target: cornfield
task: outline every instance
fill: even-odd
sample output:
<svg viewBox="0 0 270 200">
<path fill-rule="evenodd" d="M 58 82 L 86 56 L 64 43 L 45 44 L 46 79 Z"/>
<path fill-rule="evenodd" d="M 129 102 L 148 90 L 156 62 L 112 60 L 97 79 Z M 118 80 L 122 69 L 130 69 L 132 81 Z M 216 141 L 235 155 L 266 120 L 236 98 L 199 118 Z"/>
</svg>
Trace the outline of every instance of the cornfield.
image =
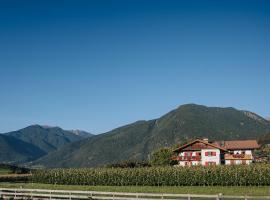
<svg viewBox="0 0 270 200">
<path fill-rule="evenodd" d="M 112 186 L 212 186 L 216 185 L 221 186 L 270 186 L 270 167 L 269 163 L 264 165 L 236 166 L 222 166 L 204 167 L 200 166 L 194 167 L 160 167 L 124 169 L 122 168 L 99 168 L 77 169 L 62 169 L 40 170 L 35 171 L 32 178 L 32 182 L 54 184 L 77 185 L 96 185 L 103 186 L 101 185 Z"/>
</svg>

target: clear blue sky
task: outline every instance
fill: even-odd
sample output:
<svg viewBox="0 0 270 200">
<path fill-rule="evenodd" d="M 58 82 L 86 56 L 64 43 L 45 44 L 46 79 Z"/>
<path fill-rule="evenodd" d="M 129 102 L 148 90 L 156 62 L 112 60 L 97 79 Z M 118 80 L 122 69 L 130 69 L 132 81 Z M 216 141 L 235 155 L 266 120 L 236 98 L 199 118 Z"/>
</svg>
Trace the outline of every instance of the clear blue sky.
<svg viewBox="0 0 270 200">
<path fill-rule="evenodd" d="M 137 120 L 156 118 L 184 103 L 195 103 L 211 106 L 234 107 L 253 111 L 265 117 L 270 115 L 270 1 L 227 0 L 223 1 L 180 1 L 156 0 L 142 1 L 138 0 L 110 1 L 55 1 L 43 0 L 39 1 L 4 0 L 0 2 L 0 132 L 15 130 L 31 124 L 56 125 L 66 129 L 83 129 L 97 134 Z"/>
</svg>

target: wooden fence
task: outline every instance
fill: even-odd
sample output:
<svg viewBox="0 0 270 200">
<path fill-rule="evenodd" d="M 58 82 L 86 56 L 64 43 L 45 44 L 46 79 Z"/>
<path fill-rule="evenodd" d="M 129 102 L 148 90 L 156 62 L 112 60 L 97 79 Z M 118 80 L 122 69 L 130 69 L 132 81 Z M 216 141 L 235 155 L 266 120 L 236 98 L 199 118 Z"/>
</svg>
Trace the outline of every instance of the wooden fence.
<svg viewBox="0 0 270 200">
<path fill-rule="evenodd" d="M 160 199 L 167 200 L 190 200 L 194 199 L 199 200 L 208 200 L 215 199 L 213 200 L 232 199 L 236 200 L 239 199 L 247 200 L 254 199 L 258 199 L 265 200 L 270 199 L 270 196 L 229 196 L 220 194 L 214 195 L 206 195 L 184 194 L 165 194 L 143 193 L 128 193 L 110 192 L 88 191 L 80 191 L 58 190 L 53 190 L 31 189 L 20 189 L 0 188 L 0 195 L 1 199 L 24 199 L 39 200 L 43 199 L 50 200 L 58 200 L 60 199 L 65 200 L 80 199 L 111 200 L 156 200 Z"/>
</svg>

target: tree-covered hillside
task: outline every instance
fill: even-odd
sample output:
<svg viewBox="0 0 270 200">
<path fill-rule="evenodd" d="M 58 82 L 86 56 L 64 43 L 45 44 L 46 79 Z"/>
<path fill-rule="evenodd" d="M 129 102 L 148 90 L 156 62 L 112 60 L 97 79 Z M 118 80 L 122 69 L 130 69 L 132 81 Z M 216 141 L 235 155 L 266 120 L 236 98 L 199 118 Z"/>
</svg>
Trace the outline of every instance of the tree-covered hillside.
<svg viewBox="0 0 270 200">
<path fill-rule="evenodd" d="M 0 134 L 0 163 L 21 163 L 33 160 L 38 158 L 46 154 L 46 153 L 37 147 L 29 143 L 22 141 L 11 136 L 4 135 Z"/>
<path fill-rule="evenodd" d="M 98 166 L 130 159 L 147 160 L 153 150 L 163 147 L 170 146 L 180 142 L 185 139 L 207 137 L 211 140 L 240 139 L 245 139 L 256 138 L 260 135 L 270 132 L 270 122 L 259 116 L 250 112 L 237 110 L 233 108 L 225 108 L 209 107 L 191 104 L 181 106 L 158 119 L 147 121 L 140 121 L 124 126 L 103 134 L 81 141 L 66 146 L 38 160 L 34 165 L 42 165 L 48 167 L 77 167 Z"/>
<path fill-rule="evenodd" d="M 75 132 L 64 130 L 58 127 L 53 127 L 36 125 L 32 125 L 22 129 L 4 134 L 0 134 L 0 162 L 9 163 L 23 163 L 34 160 L 43 156 L 50 152 L 54 151 L 66 145 L 79 140 L 83 139 L 87 137 L 91 137 L 92 135 L 86 132 L 82 132 L 82 131 L 74 133 Z"/>
<path fill-rule="evenodd" d="M 34 126 L 29 126 L 25 128 L 21 129 L 17 131 L 6 133 L 6 135 L 19 139 L 23 141 L 31 144 L 34 145 L 42 150 L 47 153 L 54 150 L 58 149 L 63 146 L 72 142 L 82 139 L 82 137 L 78 135 L 71 133 L 73 132 L 66 131 L 58 127 L 52 127 L 36 125 L 32 125 Z"/>
</svg>

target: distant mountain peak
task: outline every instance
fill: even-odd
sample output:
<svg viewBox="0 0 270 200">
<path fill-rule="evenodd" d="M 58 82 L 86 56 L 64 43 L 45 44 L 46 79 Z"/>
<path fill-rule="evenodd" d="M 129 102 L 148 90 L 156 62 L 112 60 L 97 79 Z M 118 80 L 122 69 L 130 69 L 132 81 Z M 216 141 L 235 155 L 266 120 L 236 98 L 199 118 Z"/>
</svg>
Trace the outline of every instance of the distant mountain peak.
<svg viewBox="0 0 270 200">
<path fill-rule="evenodd" d="M 200 105 L 202 104 L 188 103 L 190 104 L 185 104 L 178 106 L 178 110 L 180 108 L 194 108 L 209 109 L 217 109 L 221 110 L 223 109 L 232 110 L 236 110 L 237 112 L 237 109 L 233 107 L 224 107 L 212 106 Z"/>
<path fill-rule="evenodd" d="M 57 126 L 43 125 L 38 125 L 41 126 L 41 127 L 46 129 L 51 128 L 57 128 Z"/>
<path fill-rule="evenodd" d="M 85 138 L 93 136 L 94 135 L 90 133 L 82 130 L 77 129 L 71 130 L 68 131 L 78 136 L 80 136 Z"/>
<path fill-rule="evenodd" d="M 244 114 L 250 118 L 259 122 L 265 122 L 265 119 L 254 113 L 249 111 L 243 111 Z"/>
<path fill-rule="evenodd" d="M 30 125 L 22 129 L 36 128 L 41 128 L 48 129 L 53 128 L 57 128 L 57 126 L 42 125 L 39 124 L 32 124 L 34 125 Z"/>
</svg>

